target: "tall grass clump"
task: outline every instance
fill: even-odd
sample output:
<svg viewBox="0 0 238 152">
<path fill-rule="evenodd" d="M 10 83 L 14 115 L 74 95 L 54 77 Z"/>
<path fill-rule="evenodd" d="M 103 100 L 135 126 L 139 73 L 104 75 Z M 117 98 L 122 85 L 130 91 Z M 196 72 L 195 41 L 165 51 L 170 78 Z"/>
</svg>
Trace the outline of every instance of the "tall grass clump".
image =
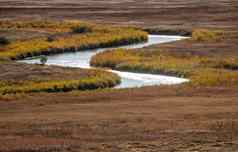
<svg viewBox="0 0 238 152">
<path fill-rule="evenodd" d="M 219 69 L 203 68 L 205 69 L 201 69 L 193 71 L 193 75 L 189 78 L 191 79 L 191 84 L 197 86 L 227 86 L 238 85 L 238 73 L 237 71 L 233 71 L 227 70 Z"/>
<path fill-rule="evenodd" d="M 197 41 L 203 42 L 210 41 L 216 41 L 220 39 L 219 33 L 211 30 L 205 29 L 197 29 L 193 31 L 192 34 L 192 40 Z"/>
</svg>

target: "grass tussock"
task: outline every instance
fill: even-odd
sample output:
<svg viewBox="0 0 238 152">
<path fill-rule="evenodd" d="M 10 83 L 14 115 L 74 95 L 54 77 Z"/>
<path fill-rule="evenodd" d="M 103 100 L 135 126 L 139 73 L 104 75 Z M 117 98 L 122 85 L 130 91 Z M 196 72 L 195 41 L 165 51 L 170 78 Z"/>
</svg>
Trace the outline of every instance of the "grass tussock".
<svg viewBox="0 0 238 152">
<path fill-rule="evenodd" d="M 193 31 L 192 34 L 192 40 L 196 41 L 205 42 L 218 41 L 222 39 L 222 32 L 216 31 L 205 29 L 197 29 Z"/>
<path fill-rule="evenodd" d="M 192 85 L 201 86 L 227 86 L 238 85 L 238 73 L 237 71 L 233 71 L 221 69 L 213 69 L 207 68 L 205 69 L 195 70 L 193 74 L 190 78 L 192 81 Z"/>
</svg>

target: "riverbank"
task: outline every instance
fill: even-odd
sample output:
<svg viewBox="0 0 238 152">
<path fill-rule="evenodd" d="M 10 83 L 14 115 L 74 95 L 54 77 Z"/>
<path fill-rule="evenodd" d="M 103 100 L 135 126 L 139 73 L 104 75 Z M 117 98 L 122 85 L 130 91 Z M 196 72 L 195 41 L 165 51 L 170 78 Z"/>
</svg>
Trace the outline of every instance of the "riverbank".
<svg viewBox="0 0 238 152">
<path fill-rule="evenodd" d="M 121 83 L 115 87 L 118 88 L 131 88 L 148 86 L 157 85 L 170 85 L 181 84 L 189 81 L 189 80 L 182 78 L 167 76 L 168 75 L 150 74 L 141 72 L 141 73 L 126 72 L 104 69 L 106 70 L 113 73 L 117 74 L 121 79 Z M 90 67 L 90 62 L 93 56 L 99 53 L 101 53 L 108 50 L 108 48 L 99 48 L 97 49 L 87 50 L 76 52 L 59 54 L 57 55 L 48 56 L 48 60 L 46 64 L 49 65 L 55 65 L 67 67 L 85 68 L 89 69 L 92 68 L 96 68 L 91 66 Z M 109 49 L 115 48 L 113 49 L 120 48 L 138 48 L 136 49 L 147 47 L 153 45 L 164 43 L 167 43 L 184 39 L 188 37 L 178 36 L 152 35 L 148 35 L 148 41 L 146 42 L 136 44 L 126 45 L 122 45 L 117 47 L 115 46 Z M 38 58 L 34 59 L 29 58 L 31 59 L 21 60 L 17 61 L 20 62 L 32 64 L 40 64 L 40 59 Z"/>
<path fill-rule="evenodd" d="M 0 67 L 1 71 L 0 78 L 1 79 L 0 84 L 0 96 L 3 98 L 9 94 L 12 94 L 14 97 L 14 94 L 18 95 L 30 93 L 49 92 L 47 93 L 60 92 L 66 92 L 74 90 L 92 90 L 96 89 L 109 88 L 119 84 L 121 79 L 115 74 L 108 72 L 100 70 L 90 70 L 75 68 L 67 68 L 55 66 L 39 65 L 32 65 L 20 63 L 10 62 L 1 62 Z"/>
<path fill-rule="evenodd" d="M 30 21 L 26 22 L 16 21 L 1 21 L 0 26 L 2 31 L 8 32 L 15 31 L 17 34 L 17 30 L 22 30 L 26 32 L 33 30 L 47 33 L 50 36 L 39 36 L 35 38 L 26 40 L 21 40 L 9 41 L 9 44 L 5 44 L 1 46 L 0 59 L 13 59 L 11 60 L 22 59 L 29 57 L 43 55 L 57 54 L 67 52 L 73 52 L 104 47 L 108 47 L 124 45 L 142 42 L 147 41 L 147 33 L 133 28 L 117 27 L 98 25 L 87 23 L 82 23 L 79 21 L 61 21 L 63 22 L 55 21 L 47 21 Z"/>
<path fill-rule="evenodd" d="M 122 71 L 138 72 L 143 73 L 161 74 L 180 77 L 184 77 L 190 79 L 190 84 L 197 86 L 221 86 L 223 85 L 228 86 L 233 85 L 237 85 L 238 81 L 238 73 L 236 69 L 238 66 L 238 58 L 234 54 L 230 55 L 223 53 L 214 53 L 212 54 L 204 51 L 196 52 L 179 50 L 172 50 L 167 48 L 153 47 L 154 46 L 143 49 L 121 49 L 111 50 L 99 53 L 92 57 L 91 64 L 92 66 L 112 68 L 112 69 Z M 196 45 L 201 43 L 205 46 L 206 44 L 210 44 L 214 45 L 224 43 L 233 43 L 238 40 L 237 37 L 237 33 L 235 32 L 215 31 L 203 29 L 199 29 L 193 31 L 191 39 L 181 40 L 183 41 L 164 44 L 160 44 L 163 45 L 172 46 L 178 44 L 178 43 L 183 44 Z"/>
<path fill-rule="evenodd" d="M 130 27 L 120 27 L 105 25 L 98 25 L 90 23 L 78 21 L 51 21 L 47 20 L 37 21 L 14 21 L 7 20 L 3 21 L 0 21 L 1 32 L 0 37 L 0 56 L 2 77 L 0 83 L 0 94 L 4 95 L 7 94 L 26 93 L 35 92 L 63 92 L 75 90 L 87 90 L 112 87 L 120 83 L 120 79 L 116 74 L 112 74 L 109 72 L 105 72 L 101 70 L 87 70 L 79 69 L 74 71 L 78 72 L 87 73 L 87 76 L 76 75 L 69 78 L 55 79 L 54 75 L 54 67 L 47 66 L 40 62 L 41 65 L 26 65 L 12 61 L 15 60 L 24 59 L 28 57 L 33 57 L 43 55 L 49 55 L 70 52 L 83 51 L 83 50 L 122 45 L 126 45 L 148 41 L 147 33 Z M 28 80 L 28 77 L 21 77 L 22 74 L 33 72 L 32 76 L 36 78 L 36 80 L 32 79 Z M 60 74 L 64 75 L 73 70 L 69 68 L 62 68 Z M 5 76 L 7 72 L 11 73 L 9 75 L 11 79 L 9 79 Z M 46 75 L 41 74 L 47 71 L 48 71 Z M 47 62 L 47 57 L 45 57 L 45 62 Z M 58 71 L 61 67 L 57 67 Z M 26 71 L 28 67 L 30 70 Z"/>
</svg>

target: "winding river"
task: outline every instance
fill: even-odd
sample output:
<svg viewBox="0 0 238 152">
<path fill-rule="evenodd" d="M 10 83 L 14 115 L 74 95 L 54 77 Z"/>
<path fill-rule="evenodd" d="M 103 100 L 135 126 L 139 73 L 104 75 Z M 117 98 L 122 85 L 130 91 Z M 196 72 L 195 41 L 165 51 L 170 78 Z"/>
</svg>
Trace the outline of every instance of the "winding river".
<svg viewBox="0 0 238 152">
<path fill-rule="evenodd" d="M 155 74 L 146 74 L 140 73 L 126 72 L 111 70 L 110 71 L 117 74 L 121 77 L 121 84 L 115 87 L 118 88 L 129 88 L 146 86 L 157 85 L 167 85 L 180 84 L 189 81 L 189 80 L 182 78 L 168 76 Z M 88 50 L 77 52 L 66 53 L 49 56 L 48 57 L 47 65 L 55 65 L 67 67 L 91 68 L 94 68 L 90 66 L 90 61 L 91 57 L 100 52 L 110 49 L 111 48 L 99 48 L 101 49 Z M 148 41 L 144 43 L 129 45 L 118 47 L 113 47 L 116 48 L 125 48 L 132 49 L 132 48 L 136 49 L 146 47 L 151 45 L 165 43 L 184 39 L 187 37 L 177 36 L 153 35 L 149 35 Z M 35 64 L 40 63 L 40 59 L 25 59 L 18 62 L 22 62 L 31 64 Z"/>
</svg>

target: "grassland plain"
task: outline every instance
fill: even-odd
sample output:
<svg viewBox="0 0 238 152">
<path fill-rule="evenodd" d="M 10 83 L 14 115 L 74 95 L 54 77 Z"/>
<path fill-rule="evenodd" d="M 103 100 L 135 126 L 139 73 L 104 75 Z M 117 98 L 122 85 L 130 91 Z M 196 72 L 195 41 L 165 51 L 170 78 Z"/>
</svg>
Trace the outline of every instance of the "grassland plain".
<svg viewBox="0 0 238 152">
<path fill-rule="evenodd" d="M 69 152 L 67 151 L 92 152 L 104 151 L 113 152 L 130 152 L 134 151 L 169 152 L 175 151 L 182 152 L 186 151 L 191 152 L 197 151 L 202 152 L 212 151 L 223 152 L 233 152 L 238 150 L 237 112 L 238 108 L 238 89 L 236 85 L 222 86 L 195 86 L 181 85 L 177 86 L 145 87 L 132 89 L 95 91 L 59 93 L 33 93 L 25 95 L 7 95 L 1 98 L 0 115 L 0 133 L 1 137 L 0 150 L 6 152 L 21 151 L 25 152 L 50 151 Z M 238 4 L 236 0 L 195 0 L 191 1 L 185 0 L 156 1 L 152 0 L 113 0 L 109 1 L 103 0 L 70 0 L 66 1 L 54 0 L 47 1 L 43 0 L 36 1 L 32 0 L 17 0 L 13 1 L 1 0 L 0 19 L 23 19 L 21 20 L 40 18 L 61 19 L 83 19 L 88 21 L 119 24 L 124 25 L 136 25 L 148 30 L 148 28 L 157 33 L 181 33 L 177 31 L 191 31 L 196 28 L 225 30 L 226 34 L 237 32 L 238 22 Z M 237 35 L 232 38 L 226 39 L 219 42 L 183 41 L 152 46 L 144 50 L 150 51 L 157 50 L 166 51 L 174 56 L 182 56 L 186 53 L 190 56 L 214 57 L 215 55 L 221 59 L 238 56 Z M 33 37 L 48 34 L 44 32 L 31 32 Z M 21 39 L 22 35 L 31 36 L 21 31 L 17 34 Z"/>
</svg>

